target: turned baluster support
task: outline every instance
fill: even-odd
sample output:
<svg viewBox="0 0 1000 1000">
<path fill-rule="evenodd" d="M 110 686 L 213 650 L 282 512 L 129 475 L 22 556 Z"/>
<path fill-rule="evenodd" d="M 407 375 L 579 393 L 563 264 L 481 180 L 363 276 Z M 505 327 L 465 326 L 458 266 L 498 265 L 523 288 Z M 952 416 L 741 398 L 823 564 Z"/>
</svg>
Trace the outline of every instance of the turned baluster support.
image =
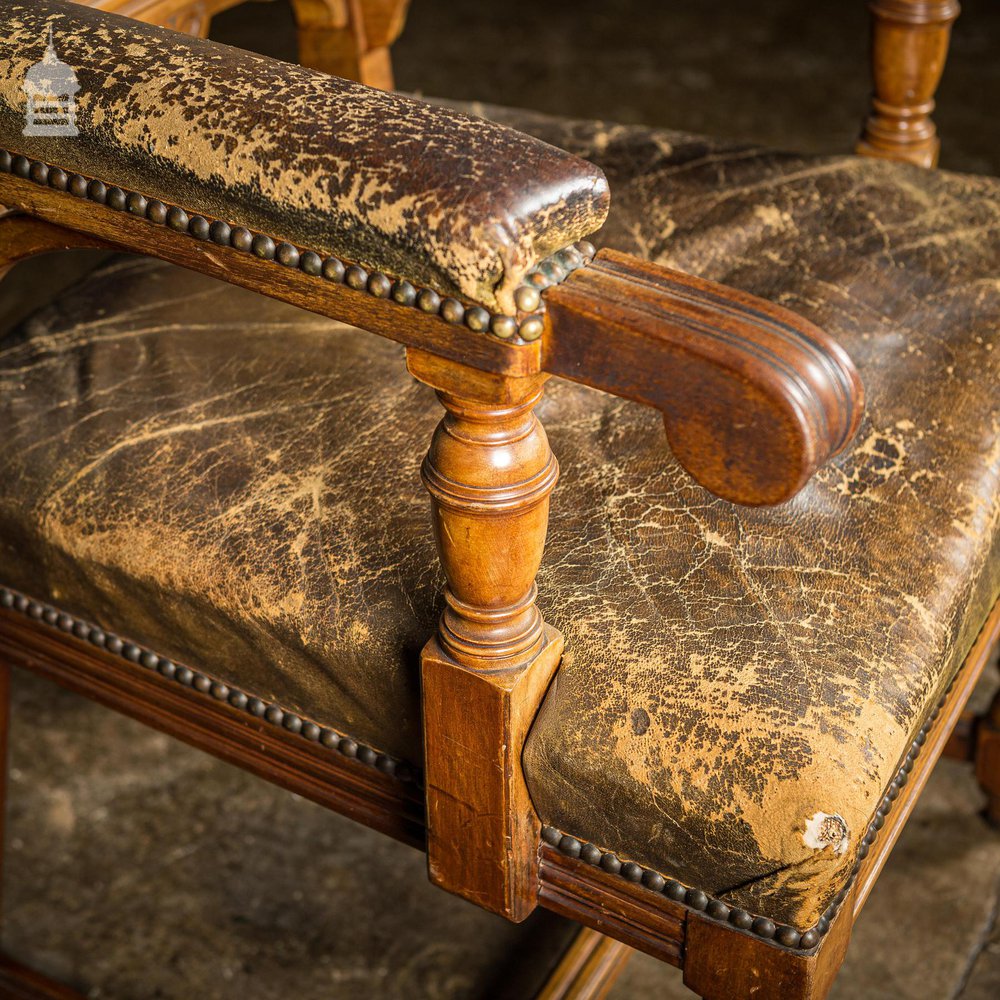
<svg viewBox="0 0 1000 1000">
<path fill-rule="evenodd" d="M 951 26 L 961 10 L 957 0 L 872 0 L 869 6 L 873 16 L 872 37 L 872 67 L 874 82 L 872 108 L 855 151 L 862 155 L 902 160 L 926 167 L 936 166 L 940 144 L 931 115 L 935 107 L 934 96 L 942 74 L 949 46 Z"/>
<path fill-rule="evenodd" d="M 542 559 L 550 497 L 559 469 L 533 409 L 541 395 L 544 376 L 513 379 L 488 376 L 411 349 L 407 361 L 411 373 L 436 389 L 446 412 L 436 431 L 421 474 L 431 496 L 434 533 L 447 580 L 446 605 L 437 634 L 422 651 L 422 671 L 429 869 L 432 882 L 510 919 L 521 920 L 536 906 L 539 827 L 521 770 L 521 751 L 529 728 L 562 654 L 563 636 L 544 623 L 535 602 L 535 576 Z"/>
</svg>

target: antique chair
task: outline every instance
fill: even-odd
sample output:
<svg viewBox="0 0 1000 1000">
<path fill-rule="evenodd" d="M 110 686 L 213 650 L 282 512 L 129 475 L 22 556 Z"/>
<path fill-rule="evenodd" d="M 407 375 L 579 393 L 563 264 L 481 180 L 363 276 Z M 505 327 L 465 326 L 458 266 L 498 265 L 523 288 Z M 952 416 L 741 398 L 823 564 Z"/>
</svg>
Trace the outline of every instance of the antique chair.
<svg viewBox="0 0 1000 1000">
<path fill-rule="evenodd" d="M 599 996 L 632 946 L 676 965 L 701 997 L 824 997 L 861 908 L 937 757 L 946 749 L 973 757 L 994 817 L 1000 812 L 1000 713 L 953 728 L 1000 632 L 1000 349 L 1000 184 L 921 169 L 937 156 L 930 109 L 957 3 L 892 0 L 875 2 L 876 103 L 858 157 L 805 158 L 632 126 L 607 126 L 479 107 L 485 120 L 61 0 L 13 0 L 0 13 L 0 255 L 5 266 L 43 252 L 86 247 L 146 256 L 112 258 L 0 341 L 0 649 L 6 664 L 30 669 L 427 852 L 432 882 L 516 922 L 541 906 L 585 925 L 543 995 Z M 310 62 L 388 83 L 388 49 L 405 5 L 297 3 Z M 34 81 L 75 72 L 77 135 L 24 135 L 24 79 L 45 53 L 50 28 L 54 47 Z M 228 3 L 94 3 L 205 33 L 210 14 Z M 67 996 L 57 985 L 8 960 L 0 976 L 8 996 Z"/>
</svg>

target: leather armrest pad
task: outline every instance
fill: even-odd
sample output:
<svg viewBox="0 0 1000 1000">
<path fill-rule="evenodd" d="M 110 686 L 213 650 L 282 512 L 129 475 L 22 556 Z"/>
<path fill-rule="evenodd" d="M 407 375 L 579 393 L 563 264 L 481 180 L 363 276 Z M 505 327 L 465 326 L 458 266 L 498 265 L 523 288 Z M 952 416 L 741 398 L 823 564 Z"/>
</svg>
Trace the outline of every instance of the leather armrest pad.
<svg viewBox="0 0 1000 1000">
<path fill-rule="evenodd" d="M 322 253 L 331 253 L 504 312 L 514 312 L 513 292 L 530 268 L 550 253 L 597 230 L 606 218 L 609 201 L 607 182 L 599 168 L 532 137 L 458 112 L 60 0 L 8 0 L 0 10 L 0 145 L 69 170 Z M 25 136 L 25 74 L 44 56 L 50 25 L 59 59 L 75 71 L 78 136 Z"/>
</svg>

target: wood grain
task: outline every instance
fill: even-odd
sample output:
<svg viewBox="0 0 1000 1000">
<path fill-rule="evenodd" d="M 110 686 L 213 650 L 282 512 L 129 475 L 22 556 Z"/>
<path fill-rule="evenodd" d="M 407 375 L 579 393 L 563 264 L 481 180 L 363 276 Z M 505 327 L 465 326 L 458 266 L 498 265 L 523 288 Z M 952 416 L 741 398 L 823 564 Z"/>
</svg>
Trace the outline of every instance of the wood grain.
<svg viewBox="0 0 1000 1000">
<path fill-rule="evenodd" d="M 951 28 L 960 11 L 958 0 L 873 0 L 868 4 L 872 14 L 872 70 L 874 82 L 872 109 L 855 150 L 860 155 L 900 160 L 925 167 L 936 166 L 940 143 L 931 115 L 935 105 L 934 98 L 947 58 Z"/>
<path fill-rule="evenodd" d="M 751 295 L 605 249 L 589 267 L 582 268 L 546 295 L 550 326 L 545 335 L 543 365 L 545 371 L 653 406 L 663 413 L 670 447 L 685 469 L 702 485 L 726 499 L 743 504 L 775 504 L 791 498 L 829 457 L 842 450 L 856 431 L 863 409 L 863 387 L 851 360 L 835 341 L 796 314 Z"/>
<path fill-rule="evenodd" d="M 522 746 L 562 654 L 563 636 L 544 624 L 536 603 L 535 577 L 541 561 L 548 521 L 549 497 L 558 477 L 558 466 L 533 411 L 542 393 L 540 379 L 498 380 L 482 385 L 485 396 L 470 397 L 466 370 L 409 351 L 409 371 L 436 389 L 446 412 L 435 433 L 421 474 L 431 496 L 434 534 L 446 578 L 445 609 L 437 633 L 422 652 L 422 694 L 427 806 L 429 872 L 434 883 L 512 920 L 522 920 L 536 907 L 539 822 L 530 799 L 521 764 Z M 501 384 L 508 400 L 500 402 L 495 395 Z"/>
</svg>

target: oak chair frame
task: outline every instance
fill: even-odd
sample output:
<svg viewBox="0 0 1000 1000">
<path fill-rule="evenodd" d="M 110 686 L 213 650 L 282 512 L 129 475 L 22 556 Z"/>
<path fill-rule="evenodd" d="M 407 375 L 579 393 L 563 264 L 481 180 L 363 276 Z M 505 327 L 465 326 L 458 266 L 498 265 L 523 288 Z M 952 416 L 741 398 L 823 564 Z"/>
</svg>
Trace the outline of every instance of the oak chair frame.
<svg viewBox="0 0 1000 1000">
<path fill-rule="evenodd" d="M 794 493 L 822 461 L 847 443 L 857 424 L 861 387 L 833 379 L 813 386 L 812 407 L 836 418 L 826 438 L 806 419 L 791 422 L 781 407 L 791 390 L 780 374 L 753 367 L 750 376 L 766 390 L 763 415 L 795 430 L 793 450 L 764 452 L 734 475 L 710 460 L 721 448 L 711 429 L 719 414 L 694 414 L 692 402 L 642 374 L 661 365 L 685 365 L 730 404 L 719 360 L 691 332 L 691 322 L 759 344 L 792 316 L 742 294 L 609 252 L 574 247 L 562 260 L 565 280 L 545 289 L 544 331 L 531 344 L 474 336 L 437 316 L 391 305 L 376 287 L 317 286 L 309 275 L 221 247 L 206 255 L 189 234 L 153 226 L 123 210 L 76 201 L 47 183 L 56 166 L 14 157 L 0 174 L 0 212 L 0 272 L 35 254 L 73 248 L 124 250 L 158 256 L 405 342 L 409 372 L 436 390 L 446 411 L 422 468 L 448 585 L 446 616 L 422 655 L 426 771 L 423 784 L 402 764 L 369 748 L 347 745 L 314 723 L 269 705 L 257 711 L 248 695 L 24 595 L 0 588 L 0 734 L 5 738 L 10 667 L 23 667 L 428 853 L 430 876 L 437 884 L 517 921 L 540 905 L 585 926 L 541 993 L 545 998 L 602 996 L 634 947 L 681 968 L 689 988 L 709 1000 L 745 996 L 824 997 L 845 953 L 853 923 L 940 754 L 975 759 L 992 818 L 1000 820 L 1000 697 L 982 720 L 961 713 L 1000 636 L 1000 606 L 994 608 L 955 681 L 906 756 L 866 838 L 855 875 L 816 937 L 783 944 L 775 929 L 748 927 L 692 887 L 667 896 L 643 868 L 631 882 L 584 861 L 579 843 L 539 824 L 519 767 L 524 737 L 561 655 L 563 639 L 536 611 L 534 577 L 542 556 L 549 496 L 559 471 L 533 409 L 550 375 L 566 376 L 662 409 L 671 445 L 689 471 L 720 494 L 746 502 L 774 502 Z M 932 165 L 939 149 L 930 113 L 957 4 L 950 0 L 875 0 L 873 44 L 876 96 L 858 152 Z M 304 63 L 379 86 L 392 86 L 387 49 L 402 27 L 406 0 L 294 0 Z M 240 0 L 88 0 L 90 5 L 206 35 L 211 16 Z M 0 988 L 12 997 L 72 997 L 73 993 L 8 959 L 1 959 Z M 783 359 L 794 373 L 805 349 L 837 350 L 800 320 L 801 342 Z M 615 328 L 617 363 L 609 366 L 603 330 Z M 463 725 L 451 708 L 458 697 L 466 706 L 476 725 Z M 503 595 L 483 582 L 499 569 L 509 585 Z M 474 768 L 494 777 L 470 783 Z M 657 316 L 655 330 L 643 322 L 648 310 Z"/>
</svg>

